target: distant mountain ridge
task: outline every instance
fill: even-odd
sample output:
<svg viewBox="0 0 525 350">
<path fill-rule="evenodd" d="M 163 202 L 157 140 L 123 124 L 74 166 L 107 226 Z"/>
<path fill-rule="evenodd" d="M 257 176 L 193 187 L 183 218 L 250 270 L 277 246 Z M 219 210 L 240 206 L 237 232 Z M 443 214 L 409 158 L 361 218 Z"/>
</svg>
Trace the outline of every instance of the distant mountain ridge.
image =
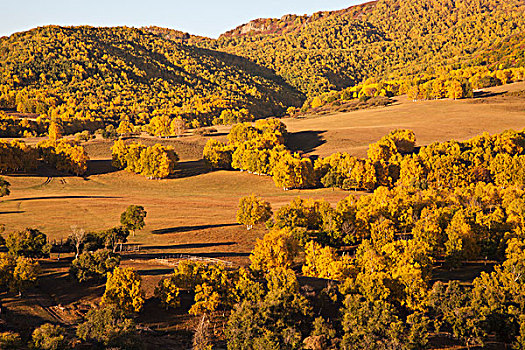
<svg viewBox="0 0 525 350">
<path fill-rule="evenodd" d="M 327 17 L 332 16 L 344 15 L 352 11 L 357 18 L 367 11 L 370 11 L 376 2 L 374 1 L 365 3 L 340 10 L 332 11 L 319 11 L 309 16 L 307 15 L 301 15 L 287 14 L 278 19 L 276 18 L 261 18 L 253 20 L 236 28 L 221 34 L 219 38 L 236 37 L 245 35 L 260 34 L 284 34 L 300 30 L 309 24 Z"/>
</svg>

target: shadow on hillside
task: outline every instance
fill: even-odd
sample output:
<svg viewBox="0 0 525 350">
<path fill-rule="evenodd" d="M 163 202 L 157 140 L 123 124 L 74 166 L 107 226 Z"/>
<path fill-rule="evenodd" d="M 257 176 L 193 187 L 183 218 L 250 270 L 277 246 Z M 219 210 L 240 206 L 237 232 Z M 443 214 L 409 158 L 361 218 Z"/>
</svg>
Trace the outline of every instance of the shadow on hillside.
<svg viewBox="0 0 525 350">
<path fill-rule="evenodd" d="M 322 134 L 326 133 L 326 131 L 300 131 L 302 132 L 290 133 L 288 139 L 287 145 L 289 149 L 296 152 L 301 151 L 304 153 L 309 153 L 313 151 L 318 147 L 327 142 L 323 139 Z"/>
<path fill-rule="evenodd" d="M 205 164 L 203 159 L 195 161 L 191 161 L 179 162 L 176 167 L 175 172 L 170 178 L 184 178 L 204 174 L 210 172 L 209 168 Z"/>
<path fill-rule="evenodd" d="M 160 246 L 147 246 L 141 247 L 141 250 L 157 250 L 178 249 L 187 249 L 204 248 L 218 246 L 228 246 L 238 244 L 235 242 L 218 242 L 216 243 L 198 243 L 180 244 Z"/>
<path fill-rule="evenodd" d="M 111 159 L 104 159 L 102 160 L 89 160 L 88 165 L 88 170 L 86 174 L 86 176 L 108 174 L 120 170 L 114 167 L 113 167 L 111 163 L 112 163 Z"/>
<path fill-rule="evenodd" d="M 108 196 L 86 196 L 74 195 L 70 195 L 68 196 L 44 196 L 40 197 L 18 198 L 14 198 L 5 200 L 2 202 L 14 202 L 23 201 L 42 200 L 63 199 L 115 199 L 120 198 L 122 197 Z"/>
<path fill-rule="evenodd" d="M 161 229 L 154 230 L 153 229 L 152 234 L 166 234 L 177 233 L 188 232 L 206 229 L 214 228 L 229 227 L 236 226 L 239 224 L 233 223 L 231 224 L 217 224 L 203 225 L 187 226 L 183 226 Z"/>
</svg>

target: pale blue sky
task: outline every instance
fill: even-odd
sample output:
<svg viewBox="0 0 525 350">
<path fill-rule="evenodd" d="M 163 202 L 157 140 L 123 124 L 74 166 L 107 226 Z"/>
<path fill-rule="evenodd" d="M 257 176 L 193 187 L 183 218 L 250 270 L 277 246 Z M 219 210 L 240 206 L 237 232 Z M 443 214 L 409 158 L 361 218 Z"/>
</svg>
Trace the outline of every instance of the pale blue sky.
<svg viewBox="0 0 525 350">
<path fill-rule="evenodd" d="M 255 18 L 266 17 L 280 17 L 285 14 L 311 14 L 318 11 L 342 9 L 366 1 L 360 0 L 259 0 L 255 1 L 243 0 L 189 0 L 185 1 L 175 0 L 56 0 L 0 0 L 0 36 L 9 35 L 15 32 L 27 30 L 37 26 L 52 24 L 63 25 L 78 25 L 111 26 L 124 25 L 138 27 L 148 25 L 156 25 L 180 30 L 195 34 L 216 37 L 226 31 Z"/>
</svg>

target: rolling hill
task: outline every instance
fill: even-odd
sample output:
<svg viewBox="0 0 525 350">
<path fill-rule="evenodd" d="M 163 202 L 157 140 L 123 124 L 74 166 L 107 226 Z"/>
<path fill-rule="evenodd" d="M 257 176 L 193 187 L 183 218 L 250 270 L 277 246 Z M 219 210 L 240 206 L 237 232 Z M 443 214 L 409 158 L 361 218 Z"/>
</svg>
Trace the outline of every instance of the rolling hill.
<svg viewBox="0 0 525 350">
<path fill-rule="evenodd" d="M 427 0 L 422 1 L 378 0 L 339 11 L 321 12 L 308 16 L 287 15 L 279 19 L 258 19 L 241 26 L 222 35 L 216 40 L 198 40 L 195 44 L 245 57 L 274 71 L 292 85 L 311 97 L 330 90 L 339 90 L 359 83 L 371 78 L 384 80 L 426 73 L 432 73 L 444 67 L 458 68 L 467 66 L 490 64 L 480 55 L 490 48 L 498 52 L 491 55 L 516 55 L 504 61 L 508 64 L 513 61 L 523 61 L 523 50 L 508 52 L 506 48 L 509 41 L 523 49 L 523 36 L 525 4 L 520 0 L 503 1 L 499 0 L 453 1 Z"/>
<path fill-rule="evenodd" d="M 20 112 L 31 112 L 64 119 L 99 119 L 116 122 L 127 117 L 137 124 L 147 123 L 151 116 L 164 115 L 183 118 L 193 126 L 209 125 L 223 111 L 239 111 L 245 108 L 244 116 L 264 117 L 279 114 L 289 105 L 300 105 L 304 97 L 268 69 L 259 66 L 243 58 L 220 52 L 171 42 L 145 31 L 125 27 L 109 28 L 48 26 L 35 29 L 0 39 L 0 108 L 15 108 Z"/>
</svg>

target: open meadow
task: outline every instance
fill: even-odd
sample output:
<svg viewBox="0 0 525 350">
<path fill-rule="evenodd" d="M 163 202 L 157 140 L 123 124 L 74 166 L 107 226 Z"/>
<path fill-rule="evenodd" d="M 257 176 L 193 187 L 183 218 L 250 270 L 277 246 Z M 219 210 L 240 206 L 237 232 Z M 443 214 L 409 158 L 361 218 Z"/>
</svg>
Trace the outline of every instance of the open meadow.
<svg viewBox="0 0 525 350">
<path fill-rule="evenodd" d="M 261 238 L 266 230 L 261 226 L 249 231 L 243 226 L 236 223 L 235 216 L 240 197 L 255 193 L 270 202 L 274 211 L 298 196 L 315 199 L 325 199 L 334 205 L 349 193 L 338 189 L 291 190 L 285 191 L 276 187 L 270 177 L 231 171 L 208 172 L 202 160 L 202 151 L 207 137 L 188 135 L 180 138 L 159 140 L 144 136 L 140 141 L 149 144 L 156 142 L 172 145 L 181 158 L 177 172 L 173 178 L 162 180 L 149 180 L 141 176 L 116 169 L 111 166 L 111 141 L 99 138 L 83 143 L 91 159 L 87 177 L 64 176 L 42 169 L 35 174 L 17 174 L 4 177 L 11 183 L 11 194 L 0 201 L 0 220 L 7 232 L 28 227 L 38 228 L 52 240 L 61 240 L 68 236 L 73 225 L 89 230 L 102 230 L 118 225 L 121 212 L 130 204 L 143 205 L 147 212 L 146 227 L 128 240 L 128 245 L 141 248 L 137 251 L 125 253 L 121 265 L 134 267 L 142 276 L 147 295 L 152 296 L 154 287 L 162 275 L 170 273 L 172 266 L 167 265 L 160 259 L 181 254 L 205 258 L 214 258 L 240 265 L 249 264 L 248 258 L 257 238 Z M 414 129 L 419 146 L 448 139 L 464 140 L 486 131 L 493 133 L 525 127 L 525 96 L 513 92 L 525 90 L 525 82 L 489 89 L 475 99 L 455 101 L 449 100 L 414 102 L 400 96 L 392 106 L 346 113 L 284 120 L 290 133 L 290 147 L 315 156 L 325 156 L 338 151 L 345 151 L 364 157 L 368 145 L 394 129 L 401 128 Z M 67 266 L 72 256 L 59 256 L 55 253 L 48 262 L 43 263 L 45 273 L 40 282 L 39 293 L 30 294 L 24 299 L 8 298 L 3 302 L 12 312 L 8 319 L 19 324 L 40 324 L 42 320 L 74 325 L 87 305 L 93 305 L 103 293 L 103 285 L 83 287 L 67 278 Z M 168 338 L 164 337 L 159 344 L 178 344 L 189 335 L 197 322 L 184 312 L 173 314 L 159 312 L 157 304 L 147 304 L 140 321 L 158 331 L 170 331 Z M 218 138 L 224 140 L 229 127 L 218 127 Z M 157 344 L 154 336 L 147 343 L 153 347 Z M 29 313 L 31 317 L 18 317 Z"/>
</svg>

